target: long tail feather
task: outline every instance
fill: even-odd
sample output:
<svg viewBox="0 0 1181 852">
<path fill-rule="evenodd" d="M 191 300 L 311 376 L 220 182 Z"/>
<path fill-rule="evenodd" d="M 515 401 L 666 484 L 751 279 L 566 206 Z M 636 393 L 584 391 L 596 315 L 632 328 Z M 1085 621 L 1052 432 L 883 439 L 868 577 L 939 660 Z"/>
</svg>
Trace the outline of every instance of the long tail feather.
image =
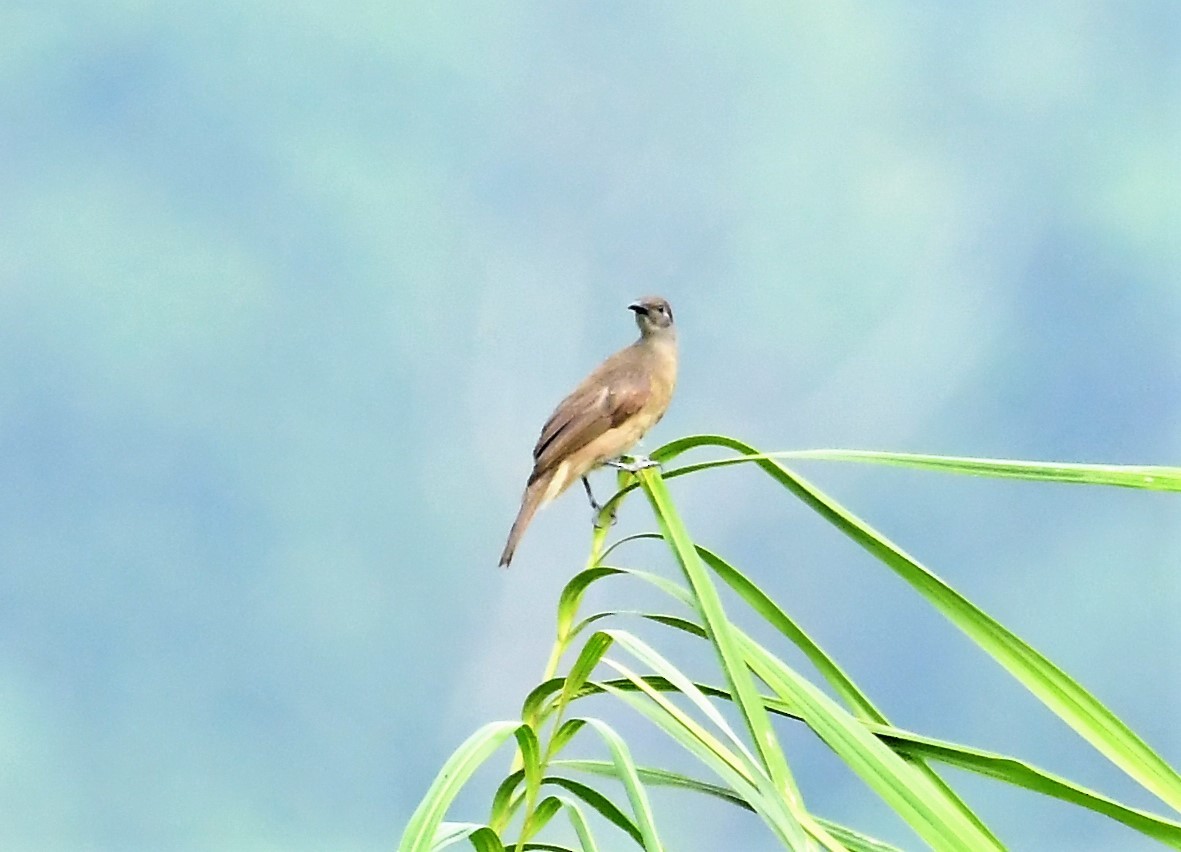
<svg viewBox="0 0 1181 852">
<path fill-rule="evenodd" d="M 553 477 L 553 473 L 543 476 L 529 484 L 524 493 L 521 506 L 518 515 L 511 528 L 508 539 L 499 561 L 499 567 L 508 567 L 512 559 L 518 544 L 525 531 L 537 510 L 543 502 Z"/>
</svg>

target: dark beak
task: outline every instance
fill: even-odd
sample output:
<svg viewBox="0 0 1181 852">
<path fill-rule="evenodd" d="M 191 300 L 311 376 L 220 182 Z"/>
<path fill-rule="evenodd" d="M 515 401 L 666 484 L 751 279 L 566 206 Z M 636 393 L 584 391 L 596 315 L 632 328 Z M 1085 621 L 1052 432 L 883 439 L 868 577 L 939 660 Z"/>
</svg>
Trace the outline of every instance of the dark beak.
<svg viewBox="0 0 1181 852">
<path fill-rule="evenodd" d="M 648 307 L 638 302 L 629 305 L 628 309 L 633 311 L 639 314 L 648 315 Z"/>
</svg>

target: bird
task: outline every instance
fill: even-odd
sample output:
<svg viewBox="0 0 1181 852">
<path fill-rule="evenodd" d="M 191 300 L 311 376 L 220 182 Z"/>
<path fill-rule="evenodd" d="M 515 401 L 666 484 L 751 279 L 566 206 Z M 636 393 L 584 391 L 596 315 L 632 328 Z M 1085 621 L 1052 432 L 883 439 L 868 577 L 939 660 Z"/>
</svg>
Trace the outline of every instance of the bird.
<svg viewBox="0 0 1181 852">
<path fill-rule="evenodd" d="M 649 295 L 629 305 L 641 334 L 635 342 L 610 356 L 558 405 L 544 425 L 533 452 L 533 466 L 520 505 L 498 565 L 508 568 L 523 534 L 538 509 L 564 492 L 574 481 L 581 479 L 593 510 L 600 511 L 585 475 L 606 463 L 625 468 L 618 459 L 631 448 L 664 416 L 674 392 L 677 373 L 677 343 L 672 308 L 666 299 Z"/>
</svg>

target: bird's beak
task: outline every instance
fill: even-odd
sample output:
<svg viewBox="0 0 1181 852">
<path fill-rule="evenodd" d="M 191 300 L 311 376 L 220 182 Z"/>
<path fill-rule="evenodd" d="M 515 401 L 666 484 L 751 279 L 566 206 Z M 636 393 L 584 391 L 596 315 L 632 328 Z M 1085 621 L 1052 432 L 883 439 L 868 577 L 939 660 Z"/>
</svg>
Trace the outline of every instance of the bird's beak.
<svg viewBox="0 0 1181 852">
<path fill-rule="evenodd" d="M 629 305 L 628 309 L 633 311 L 638 314 L 642 314 L 647 315 L 649 309 L 644 305 L 638 302 Z"/>
</svg>

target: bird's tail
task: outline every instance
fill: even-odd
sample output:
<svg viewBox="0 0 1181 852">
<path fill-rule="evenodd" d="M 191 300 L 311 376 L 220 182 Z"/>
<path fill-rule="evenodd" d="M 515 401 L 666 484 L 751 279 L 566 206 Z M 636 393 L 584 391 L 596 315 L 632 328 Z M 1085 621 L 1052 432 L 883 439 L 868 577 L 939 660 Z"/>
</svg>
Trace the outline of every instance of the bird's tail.
<svg viewBox="0 0 1181 852">
<path fill-rule="evenodd" d="M 499 561 L 499 567 L 508 567 L 521 538 L 537 510 L 543 502 L 552 479 L 552 473 L 529 483 L 525 490 L 518 515 L 511 528 L 508 539 Z"/>
</svg>

